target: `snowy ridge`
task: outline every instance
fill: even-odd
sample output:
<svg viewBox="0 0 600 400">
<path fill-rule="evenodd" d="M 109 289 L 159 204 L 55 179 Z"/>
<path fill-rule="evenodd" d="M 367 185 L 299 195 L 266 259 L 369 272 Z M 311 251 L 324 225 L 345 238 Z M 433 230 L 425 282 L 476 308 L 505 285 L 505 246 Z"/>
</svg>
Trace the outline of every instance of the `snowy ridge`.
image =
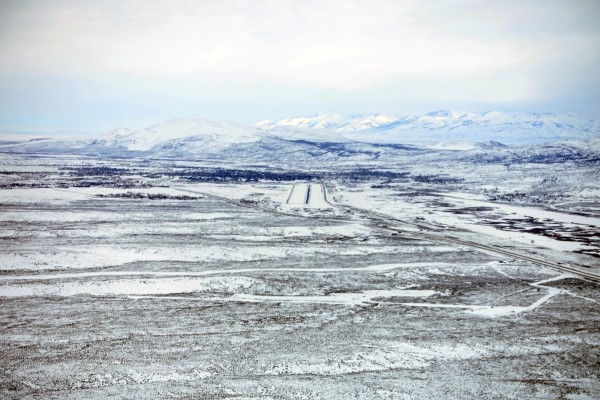
<svg viewBox="0 0 600 400">
<path fill-rule="evenodd" d="M 314 129 L 321 130 L 328 130 L 341 133 L 360 131 L 377 128 L 388 125 L 396 120 L 395 118 L 386 116 L 380 114 L 364 115 L 354 115 L 347 118 L 337 114 L 322 114 L 321 113 L 306 116 L 285 118 L 280 120 L 265 120 L 258 123 L 254 126 L 264 131 L 269 132 L 277 129 L 284 128 Z"/>
<path fill-rule="evenodd" d="M 211 120 L 199 117 L 172 119 L 143 130 L 126 134 L 122 129 L 111 132 L 113 136 L 111 145 L 124 147 L 129 150 L 140 151 L 148 151 L 155 147 L 159 149 L 169 149 L 185 147 L 189 149 L 196 148 L 223 148 L 230 145 L 256 142 L 269 137 L 286 140 L 301 140 L 315 142 L 345 142 L 349 140 L 337 133 L 323 129 L 301 129 L 291 126 L 278 127 L 271 130 L 261 130 L 256 127 Z"/>
<path fill-rule="evenodd" d="M 319 143 L 321 142 L 342 143 L 352 141 L 341 134 L 334 131 L 323 129 L 305 129 L 288 126 L 274 128 L 271 130 L 261 132 L 261 136 L 265 138 L 269 137 L 283 140 L 298 141 L 306 141 Z"/>
<path fill-rule="evenodd" d="M 352 116 L 345 118 L 335 115 L 318 114 L 310 116 L 288 118 L 276 121 L 264 121 L 256 125 L 261 129 L 273 129 L 293 126 L 300 129 L 326 129 L 340 133 L 350 140 L 372 143 L 402 143 L 427 145 L 448 141 L 486 142 L 493 141 L 509 144 L 533 144 L 569 140 L 588 140 L 600 135 L 600 127 L 593 121 L 582 119 L 576 116 L 547 113 L 513 114 L 492 111 L 481 114 L 463 111 L 441 110 L 422 115 L 395 118 L 377 114 Z"/>
<path fill-rule="evenodd" d="M 437 144 L 427 146 L 427 148 L 435 150 L 462 151 L 466 151 L 480 149 L 487 149 L 502 148 L 506 146 L 501 143 L 493 141 L 486 142 L 482 142 L 462 141 L 457 140 L 455 141 L 444 141 L 436 143 Z"/>
<path fill-rule="evenodd" d="M 123 127 L 118 127 L 100 136 L 99 139 L 103 138 L 107 140 L 117 140 L 133 133 L 133 131 L 127 128 Z"/>
<path fill-rule="evenodd" d="M 199 117 L 193 117 L 191 118 L 177 118 L 169 120 L 146 129 L 128 134 L 124 136 L 115 138 L 115 143 L 124 147 L 130 150 L 147 151 L 160 144 L 175 140 L 193 137 L 198 140 L 208 143 L 230 144 L 235 143 L 251 142 L 259 139 L 252 128 L 240 125 L 217 121 L 214 121 Z"/>
<path fill-rule="evenodd" d="M 0 151 L 23 153 L 87 154 L 122 157 L 137 154 L 176 158 L 180 157 L 239 158 L 259 160 L 291 159 L 302 160 L 317 158 L 330 160 L 343 159 L 364 160 L 383 157 L 394 158 L 406 151 L 422 150 L 427 151 L 500 152 L 506 146 L 530 146 L 533 151 L 549 152 L 542 144 L 555 143 L 554 148 L 567 155 L 571 148 L 577 148 L 577 154 L 599 153 L 600 128 L 595 122 L 568 115 L 541 113 L 513 115 L 499 112 L 476 113 L 444 110 L 421 115 L 395 118 L 379 114 L 343 116 L 322 114 L 263 121 L 255 125 L 243 125 L 205 119 L 201 117 L 175 118 L 136 132 L 121 128 L 99 135 L 76 138 L 55 137 L 37 138 L 0 134 Z"/>
</svg>

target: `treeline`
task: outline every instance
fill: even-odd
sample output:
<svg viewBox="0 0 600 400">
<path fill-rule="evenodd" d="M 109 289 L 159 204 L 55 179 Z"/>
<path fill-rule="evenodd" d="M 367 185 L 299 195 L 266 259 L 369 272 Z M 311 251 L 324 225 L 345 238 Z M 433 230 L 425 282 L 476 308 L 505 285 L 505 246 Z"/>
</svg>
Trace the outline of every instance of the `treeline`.
<svg viewBox="0 0 600 400">
<path fill-rule="evenodd" d="M 138 199 L 159 200 L 163 200 L 167 199 L 172 200 L 195 200 L 203 198 L 201 197 L 190 196 L 184 195 L 170 195 L 162 193 L 153 193 L 131 192 L 126 192 L 124 193 L 97 194 L 96 197 L 107 198 L 119 198 Z"/>
<path fill-rule="evenodd" d="M 70 174 L 76 176 L 105 176 L 124 175 L 131 174 L 131 170 L 124 168 L 116 168 L 110 167 L 103 166 L 99 167 L 62 167 L 58 170 L 70 171 Z"/>
<path fill-rule="evenodd" d="M 322 177 L 318 174 L 303 172 L 278 172 L 255 170 L 247 170 L 225 169 L 220 168 L 216 169 L 208 170 L 175 171 L 165 175 L 176 176 L 191 182 L 254 182 L 263 180 L 270 181 L 283 181 L 316 180 Z"/>
<path fill-rule="evenodd" d="M 175 176 L 193 182 L 246 182 L 269 181 L 314 181 L 330 179 L 356 180 L 381 179 L 395 179 L 407 177 L 408 173 L 402 173 L 387 171 L 363 169 L 363 168 L 350 171 L 334 172 L 278 171 L 256 170 L 246 170 L 220 169 L 207 170 L 177 171 L 165 175 Z"/>
<path fill-rule="evenodd" d="M 566 196 L 562 194 L 545 193 L 541 194 L 530 194 L 519 192 L 515 192 L 513 193 L 509 193 L 494 195 L 488 197 L 489 201 L 512 202 L 542 203 L 547 203 L 550 201 L 560 200 L 565 198 Z"/>
<path fill-rule="evenodd" d="M 600 164 L 600 157 L 596 154 L 577 149 L 578 150 L 568 149 L 542 149 L 537 152 L 533 152 L 529 149 L 524 151 L 516 151 L 499 153 L 483 153 L 473 154 L 461 160 L 475 163 L 494 164 L 504 164 L 508 165 L 515 164 L 524 164 L 528 163 L 537 164 L 553 164 L 570 162 L 581 165 L 596 165 Z"/>
<path fill-rule="evenodd" d="M 253 170 L 245 169 L 211 168 L 177 169 L 160 169 L 146 172 L 138 170 L 134 171 L 124 168 L 100 167 L 66 167 L 62 170 L 68 170 L 72 176 L 81 177 L 106 176 L 124 176 L 134 174 L 149 178 L 176 177 L 191 182 L 246 182 L 269 181 L 316 181 L 328 179 L 339 179 L 353 181 L 360 181 L 372 179 L 395 179 L 406 178 L 409 174 L 405 172 L 396 172 L 384 170 L 373 170 L 365 168 L 359 168 L 348 171 L 282 171 L 262 169 Z"/>
<path fill-rule="evenodd" d="M 422 183 L 443 184 L 452 184 L 464 182 L 464 178 L 459 178 L 436 175 L 416 175 L 410 177 L 413 181 Z"/>
</svg>

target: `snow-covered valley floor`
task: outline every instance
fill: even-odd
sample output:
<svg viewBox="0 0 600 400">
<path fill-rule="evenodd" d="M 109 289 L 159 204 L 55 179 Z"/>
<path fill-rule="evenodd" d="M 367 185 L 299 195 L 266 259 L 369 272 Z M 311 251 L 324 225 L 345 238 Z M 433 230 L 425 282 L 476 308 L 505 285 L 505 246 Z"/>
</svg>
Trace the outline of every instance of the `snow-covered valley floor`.
<svg viewBox="0 0 600 400">
<path fill-rule="evenodd" d="M 119 176 L 95 186 L 62 174 L 51 162 L 33 161 L 22 175 L 4 174 L 4 183 L 22 182 L 29 186 L 0 189 L 0 397 L 12 399 L 35 398 L 80 399 L 84 398 L 373 399 L 488 399 L 541 398 L 585 399 L 599 398 L 600 295 L 598 283 L 497 254 L 423 238 L 409 228 L 394 235 L 342 209 L 292 212 L 284 206 L 293 182 L 200 183 L 162 177 Z M 488 221 L 532 217 L 551 225 L 553 230 L 599 227 L 594 215 L 556 214 L 536 208 L 484 204 L 483 195 L 453 187 L 432 191 L 419 184 L 409 196 L 404 185 L 379 179 L 360 182 L 335 181 L 326 186 L 328 200 L 442 228 L 495 245 L 504 240 L 507 246 L 562 262 L 599 267 L 594 252 L 595 241 L 558 241 L 574 245 L 551 246 L 550 236 L 510 237 L 470 226 Z"/>
</svg>

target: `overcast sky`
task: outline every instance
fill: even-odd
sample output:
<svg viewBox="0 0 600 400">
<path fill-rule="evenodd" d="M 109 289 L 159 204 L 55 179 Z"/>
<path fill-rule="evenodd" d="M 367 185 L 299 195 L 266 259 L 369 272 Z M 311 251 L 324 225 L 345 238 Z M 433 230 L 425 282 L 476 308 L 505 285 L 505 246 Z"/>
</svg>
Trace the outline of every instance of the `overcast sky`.
<svg viewBox="0 0 600 400">
<path fill-rule="evenodd" d="M 363 0 L 302 1 L 298 0 L 213 1 L 77 0 L 0 0 L 0 129 L 41 130 L 65 129 L 99 131 L 121 126 L 140 129 L 174 116 L 196 115 L 239 122 L 254 122 L 264 119 L 321 112 L 346 114 L 380 112 L 396 116 L 442 109 L 461 109 L 478 112 L 494 109 L 513 112 L 547 111 L 570 112 L 600 119 L 600 1 L 506 0 Z"/>
</svg>

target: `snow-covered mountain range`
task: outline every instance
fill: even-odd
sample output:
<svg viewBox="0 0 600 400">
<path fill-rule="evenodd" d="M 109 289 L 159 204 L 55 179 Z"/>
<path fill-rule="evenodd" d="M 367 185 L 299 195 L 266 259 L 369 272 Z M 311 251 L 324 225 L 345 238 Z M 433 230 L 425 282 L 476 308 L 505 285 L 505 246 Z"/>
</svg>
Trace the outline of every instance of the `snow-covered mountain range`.
<svg viewBox="0 0 600 400">
<path fill-rule="evenodd" d="M 343 116 L 322 114 L 262 121 L 254 125 L 242 125 L 210 120 L 198 117 L 172 119 L 136 132 L 122 127 L 97 136 L 76 139 L 69 137 L 58 139 L 53 137 L 18 140 L 18 135 L 0 135 L 0 152 L 75 153 L 125 156 L 145 154 L 152 156 L 179 157 L 185 156 L 262 158 L 288 152 L 323 157 L 381 157 L 383 151 L 388 157 L 401 150 L 464 151 L 500 149 L 506 146 L 538 145 L 555 142 L 589 142 L 600 137 L 600 128 L 597 123 L 574 116 L 545 113 L 523 114 L 508 114 L 497 112 L 476 113 L 452 111 L 439 111 L 421 115 L 397 118 L 379 114 Z"/>
<path fill-rule="evenodd" d="M 324 129 L 339 133 L 352 140 L 373 143 L 431 144 L 447 141 L 461 141 L 482 142 L 495 141 L 507 144 L 531 144 L 551 142 L 559 140 L 586 140 L 600 134 L 600 126 L 592 120 L 585 120 L 573 115 L 565 115 L 546 113 L 520 114 L 509 114 L 493 111 L 481 114 L 466 112 L 442 110 L 422 115 L 408 116 L 397 118 L 377 114 L 369 115 L 356 115 L 344 118 L 338 115 L 315 114 L 311 116 L 287 118 L 274 121 L 270 120 L 258 123 L 257 127 L 266 131 L 274 131 L 281 128 Z"/>
<path fill-rule="evenodd" d="M 125 134 L 119 131 L 115 136 L 106 138 L 111 145 L 124 147 L 130 150 L 139 151 L 148 151 L 155 147 L 169 142 L 187 140 L 193 138 L 204 146 L 225 145 L 239 143 L 252 142 L 259 139 L 256 130 L 251 127 L 218 121 L 214 121 L 199 117 L 190 118 L 175 118 L 142 130 Z"/>
</svg>

